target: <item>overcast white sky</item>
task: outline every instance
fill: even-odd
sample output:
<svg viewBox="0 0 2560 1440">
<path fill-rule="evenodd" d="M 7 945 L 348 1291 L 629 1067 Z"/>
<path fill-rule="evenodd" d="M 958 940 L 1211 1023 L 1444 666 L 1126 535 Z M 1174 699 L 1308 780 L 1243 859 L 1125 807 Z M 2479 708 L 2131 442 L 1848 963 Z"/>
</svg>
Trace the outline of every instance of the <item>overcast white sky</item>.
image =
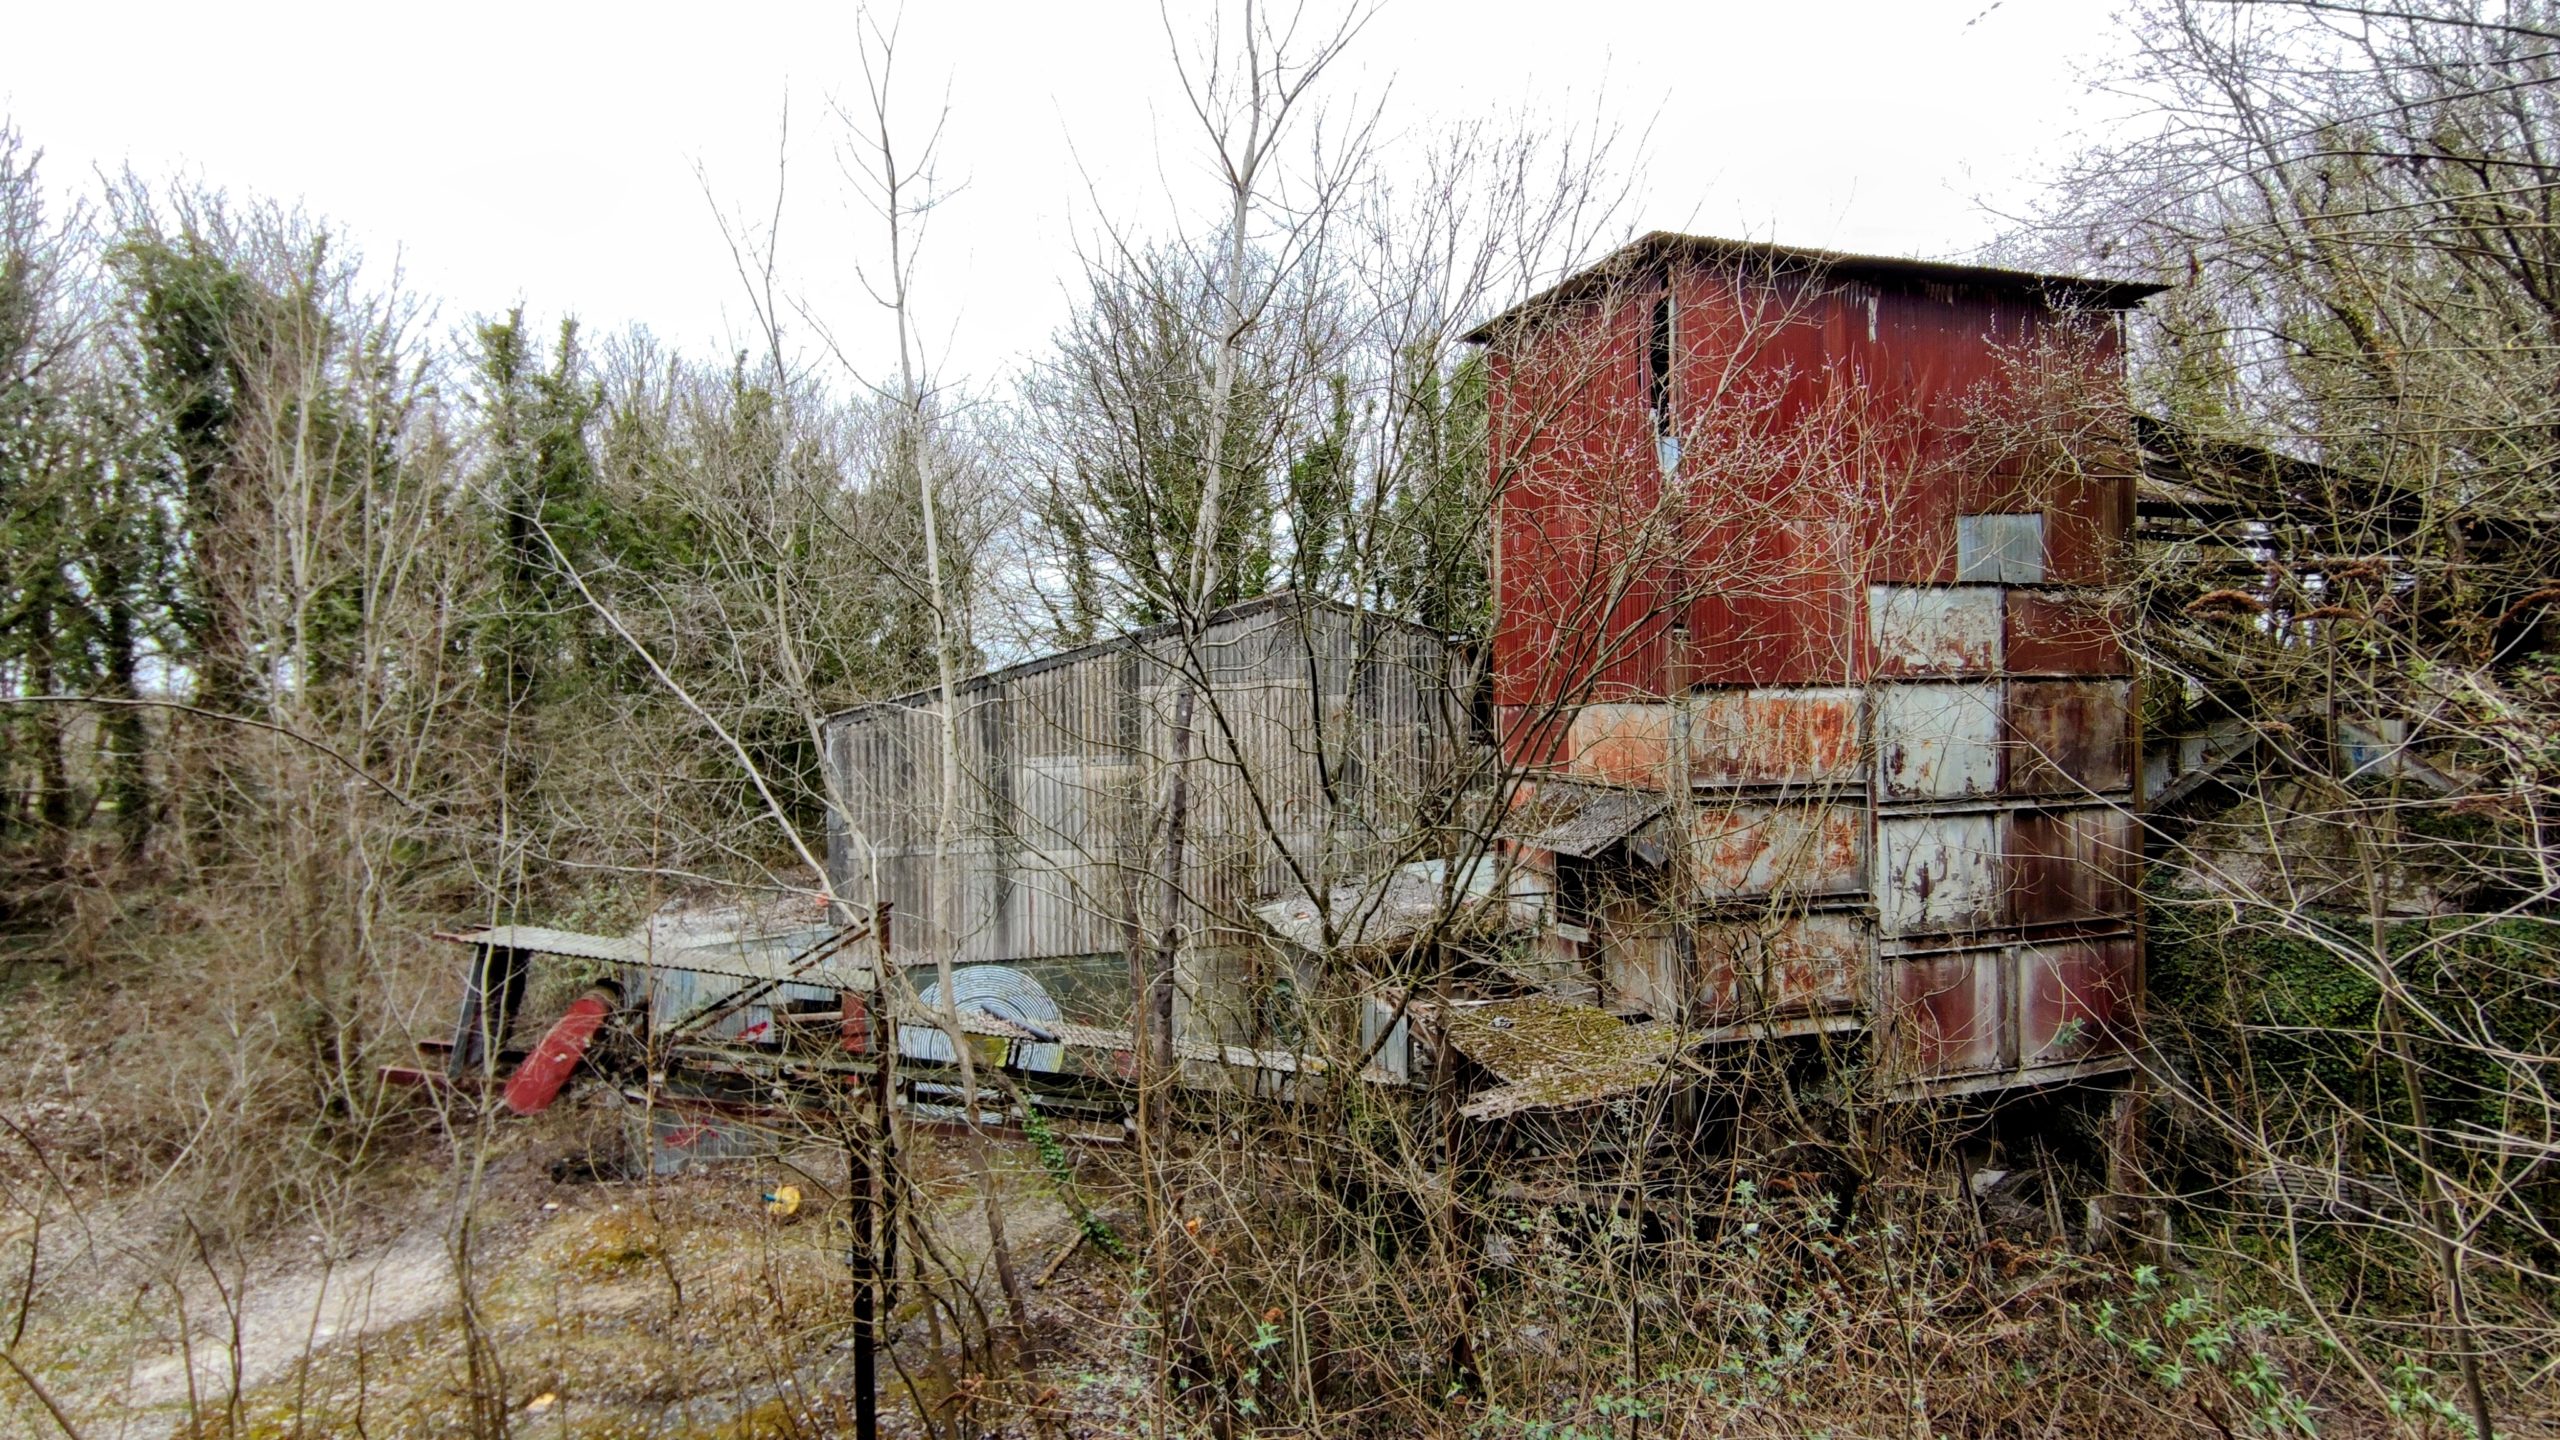
<svg viewBox="0 0 2560 1440">
<path fill-rule="evenodd" d="M 791 279 L 872 366 L 890 360 L 887 326 L 848 283 L 857 247 L 872 245 L 833 172 L 825 96 L 860 93 L 851 4 L 643 4 L 197 4 L 28 4 L 12 22 L 0 98 L 61 186 L 84 183 L 92 166 L 195 176 L 235 191 L 303 201 L 379 262 L 394 258 L 454 323 L 522 301 L 546 318 L 568 310 L 601 331 L 639 322 L 684 348 L 727 348 L 749 327 L 696 167 L 726 204 L 760 212 L 772 195 L 778 116 L 791 98 L 794 169 L 783 256 Z M 1651 137 L 1635 223 L 1873 252 L 1960 258 L 2000 228 L 1981 203 L 2015 206 L 2088 125 L 2078 72 L 2111 44 L 2109 5 L 2093 0 L 1918 0 L 1637 5 L 1588 0 L 1391 0 L 1359 41 L 1341 91 L 1389 97 L 1399 129 L 1528 106 L 1578 120 L 1596 113 Z M 954 376 L 1000 377 L 1062 318 L 1074 242 L 1102 203 L 1127 216 L 1163 213 L 1167 191 L 1204 183 L 1153 0 L 912 2 L 905 14 L 900 82 L 922 109 L 948 84 L 947 175 L 967 184 L 935 218 L 921 296 Z"/>
</svg>

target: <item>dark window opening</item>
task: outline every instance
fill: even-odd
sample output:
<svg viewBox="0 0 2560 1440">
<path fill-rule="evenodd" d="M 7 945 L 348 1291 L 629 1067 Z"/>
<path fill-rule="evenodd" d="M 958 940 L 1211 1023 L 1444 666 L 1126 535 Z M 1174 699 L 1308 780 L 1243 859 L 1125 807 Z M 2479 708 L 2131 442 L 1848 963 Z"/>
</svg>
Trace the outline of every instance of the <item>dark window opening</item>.
<svg viewBox="0 0 2560 1440">
<path fill-rule="evenodd" d="M 1655 300 L 1652 309 L 1648 353 L 1648 405 L 1657 436 L 1668 436 L 1671 432 L 1670 392 L 1672 361 L 1672 302 L 1667 290 Z"/>
<path fill-rule="evenodd" d="M 1653 428 L 1658 462 L 1666 473 L 1677 467 L 1681 444 L 1674 425 L 1672 384 L 1674 344 L 1674 320 L 1673 303 L 1667 278 L 1651 309 L 1647 354 L 1647 405 Z"/>
<path fill-rule="evenodd" d="M 1599 882 L 1595 867 L 1590 860 L 1558 854 L 1556 861 L 1555 919 L 1562 925 L 1588 929 L 1596 916 Z"/>
</svg>

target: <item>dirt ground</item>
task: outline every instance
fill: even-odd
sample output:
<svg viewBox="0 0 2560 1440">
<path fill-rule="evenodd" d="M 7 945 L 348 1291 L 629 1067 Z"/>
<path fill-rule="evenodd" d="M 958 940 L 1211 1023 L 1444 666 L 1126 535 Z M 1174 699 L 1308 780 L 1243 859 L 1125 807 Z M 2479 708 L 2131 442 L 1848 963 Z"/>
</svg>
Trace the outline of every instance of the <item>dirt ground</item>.
<svg viewBox="0 0 2560 1440">
<path fill-rule="evenodd" d="M 791 1437 L 849 1433 L 852 1396 L 851 1308 L 839 1208 L 818 1175 L 841 1173 L 830 1156 L 799 1167 L 743 1159 L 660 1180 L 592 1178 L 592 1137 L 565 1120 L 506 1134 L 482 1178 L 465 1240 L 451 1166 L 417 1166 L 414 1186 L 336 1240 L 279 1233 L 237 1252 L 192 1253 L 179 1241 L 137 1254 L 97 1248 L 92 1282 L 49 1285 L 15 1351 L 82 1437 L 446 1436 L 469 1433 L 470 1396 L 503 1393 L 513 1435 Z M 885 1431 L 920 1435 L 919 1409 L 971 1414 L 979 1427 L 1040 1436 L 1125 1433 L 1114 1417 L 1135 1385 L 1122 1332 L 1119 1267 L 1084 1245 L 1037 1290 L 1027 1328 L 1034 1364 L 993 1385 L 949 1360 L 953 1328 L 909 1290 L 895 1315 L 896 1343 L 881 1366 Z M 1011 1241 L 1026 1285 L 1070 1248 L 1077 1231 L 1051 1180 L 1025 1152 L 1000 1157 Z M 929 1140 L 916 1147 L 921 1203 L 936 1207 L 950 1262 L 972 1278 L 977 1304 L 1000 1314 L 975 1193 Z M 21 1392 L 0 1403 L 0 1432 L 43 1436 L 62 1428 Z M 769 1216 L 764 1197 L 789 1182 L 808 1197 L 788 1222 Z"/>
</svg>

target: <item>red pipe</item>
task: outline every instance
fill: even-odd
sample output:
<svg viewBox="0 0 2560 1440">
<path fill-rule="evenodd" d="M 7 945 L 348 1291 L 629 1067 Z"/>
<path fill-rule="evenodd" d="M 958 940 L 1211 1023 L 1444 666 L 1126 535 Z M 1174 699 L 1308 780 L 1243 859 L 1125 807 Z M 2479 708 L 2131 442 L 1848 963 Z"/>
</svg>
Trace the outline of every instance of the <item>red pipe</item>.
<svg viewBox="0 0 2560 1440">
<path fill-rule="evenodd" d="M 507 1108 L 516 1115 L 527 1116 L 541 1112 L 553 1102 L 577 1066 L 594 1035 L 612 1008 L 611 998 L 593 990 L 573 1003 L 514 1073 L 506 1087 L 504 1098 Z"/>
</svg>

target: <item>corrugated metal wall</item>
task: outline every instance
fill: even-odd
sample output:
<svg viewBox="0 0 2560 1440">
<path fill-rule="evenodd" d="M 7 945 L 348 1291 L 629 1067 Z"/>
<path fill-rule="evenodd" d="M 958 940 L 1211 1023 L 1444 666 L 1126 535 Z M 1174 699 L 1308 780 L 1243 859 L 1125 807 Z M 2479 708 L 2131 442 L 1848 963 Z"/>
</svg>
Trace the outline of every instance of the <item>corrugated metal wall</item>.
<svg viewBox="0 0 2560 1440">
<path fill-rule="evenodd" d="M 946 935 L 933 871 L 941 785 L 939 697 L 925 692 L 835 715 L 825 729 L 830 773 L 845 811 L 830 826 L 830 859 L 840 899 L 859 905 L 881 897 L 895 904 L 894 953 L 909 964 L 928 962 L 945 944 L 962 964 L 1119 955 L 1129 899 L 1150 935 L 1159 930 L 1160 831 L 1179 693 L 1195 685 L 1186 893 L 1187 979 L 1213 990 L 1249 985 L 1248 967 L 1215 953 L 1258 944 L 1250 904 L 1298 890 L 1298 878 L 1355 875 L 1401 838 L 1461 729 L 1448 641 L 1431 631 L 1336 605 L 1280 595 L 1234 607 L 1211 620 L 1195 656 L 1169 627 L 972 678 L 958 690 L 965 820 L 956 869 L 963 887 L 955 933 Z M 1228 1017 L 1249 1013 L 1251 997 L 1202 999 Z"/>
</svg>

